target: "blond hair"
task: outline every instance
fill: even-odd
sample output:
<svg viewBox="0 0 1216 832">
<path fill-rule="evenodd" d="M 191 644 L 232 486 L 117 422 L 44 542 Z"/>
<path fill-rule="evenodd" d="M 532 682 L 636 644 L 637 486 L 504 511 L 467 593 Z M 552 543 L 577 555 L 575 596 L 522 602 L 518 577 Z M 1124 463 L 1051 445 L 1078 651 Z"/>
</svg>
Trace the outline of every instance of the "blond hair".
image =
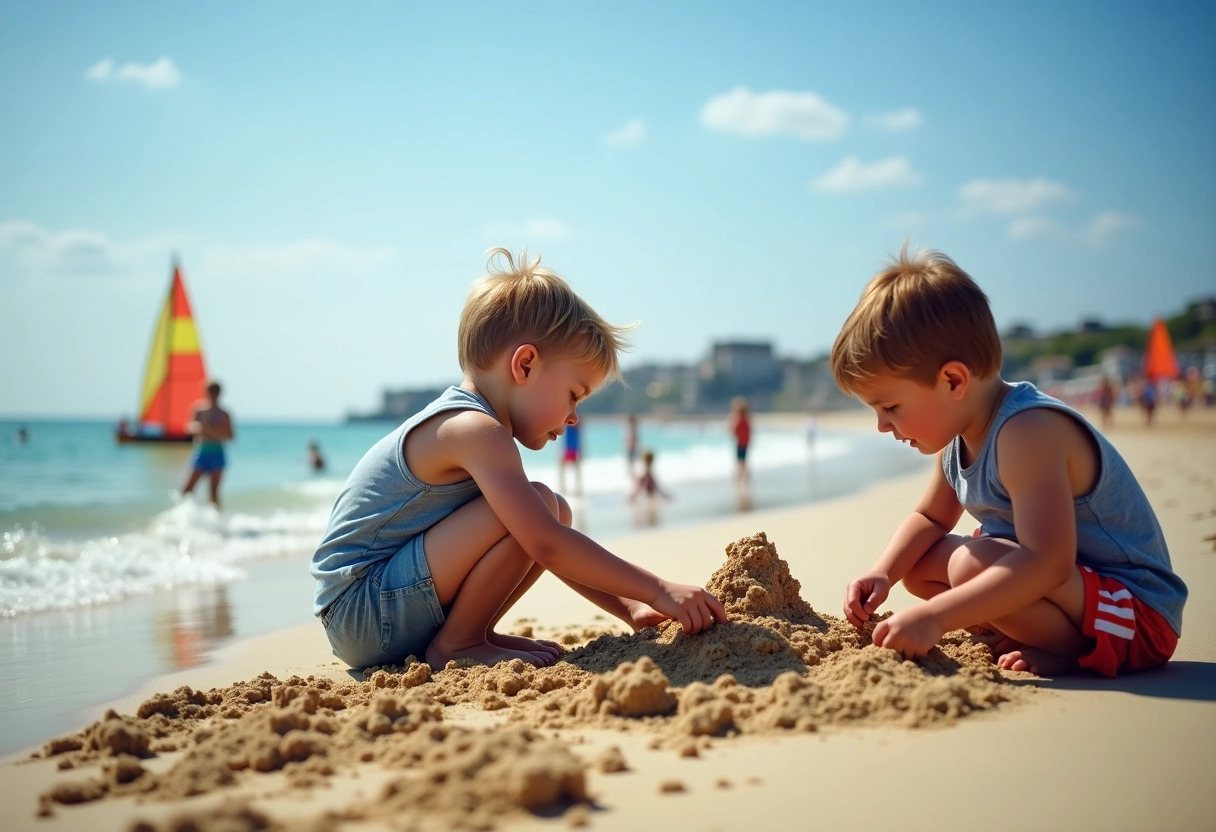
<svg viewBox="0 0 1216 832">
<path fill-rule="evenodd" d="M 1002 356 L 1000 341 L 986 295 L 968 274 L 946 255 L 924 249 L 910 255 L 905 241 L 898 258 L 871 279 L 839 333 L 831 352 L 831 368 L 836 382 L 846 393 L 875 375 L 889 373 L 931 387 L 941 367 L 949 361 L 961 361 L 977 378 L 988 378 L 1000 371 Z"/>
<path fill-rule="evenodd" d="M 488 369 L 504 350 L 531 342 L 538 350 L 577 360 L 590 360 L 603 372 L 605 382 L 621 378 L 617 353 L 630 346 L 623 336 L 634 325 L 620 326 L 606 322 L 556 273 L 540 265 L 540 256 L 530 259 L 526 249 L 515 259 L 507 248 L 497 247 L 488 250 L 487 274 L 474 284 L 461 315 L 458 334 L 459 364 L 465 372 Z M 498 259 L 505 261 L 501 266 L 495 265 Z"/>
</svg>

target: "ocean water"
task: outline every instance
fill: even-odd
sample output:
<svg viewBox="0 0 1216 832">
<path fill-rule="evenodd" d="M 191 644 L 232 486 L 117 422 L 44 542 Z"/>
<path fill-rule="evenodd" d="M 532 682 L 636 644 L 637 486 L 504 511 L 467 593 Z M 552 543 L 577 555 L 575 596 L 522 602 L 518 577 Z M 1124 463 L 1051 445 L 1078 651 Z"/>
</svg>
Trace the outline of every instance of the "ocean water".
<svg viewBox="0 0 1216 832">
<path fill-rule="evenodd" d="M 385 422 L 326 425 L 239 423 L 222 485 L 222 513 L 204 503 L 205 480 L 186 501 L 177 496 L 191 454 L 188 447 L 117 445 L 111 423 L 95 421 L 0 421 L 0 754 L 76 727 L 82 709 L 133 690 L 148 677 L 208 661 L 213 652 L 231 641 L 312 620 L 309 559 L 324 530 L 334 498 L 360 455 L 394 426 Z M 626 499 L 633 484 L 623 451 L 623 421 L 592 417 L 583 420 L 583 460 L 577 472 L 559 470 L 560 441 L 539 452 L 521 450 L 528 475 L 569 495 L 577 528 L 604 542 L 652 525 L 677 526 L 745 509 L 764 509 L 827 498 L 925 466 L 919 454 L 876 434 L 818 431 L 812 444 L 799 429 L 756 426 L 749 461 L 753 479 L 744 504 L 734 484 L 734 448 L 723 421 L 641 421 L 640 444 L 656 452 L 655 478 L 674 497 L 642 511 Z M 309 469 L 307 446 L 318 441 L 328 466 L 322 474 Z"/>
</svg>

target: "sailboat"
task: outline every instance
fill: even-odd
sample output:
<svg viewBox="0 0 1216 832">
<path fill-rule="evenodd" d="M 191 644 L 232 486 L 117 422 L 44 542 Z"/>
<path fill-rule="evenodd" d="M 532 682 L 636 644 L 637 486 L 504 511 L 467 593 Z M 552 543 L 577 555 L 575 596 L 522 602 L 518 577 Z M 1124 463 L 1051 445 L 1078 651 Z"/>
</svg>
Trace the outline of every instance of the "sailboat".
<svg viewBox="0 0 1216 832">
<path fill-rule="evenodd" d="M 1144 376 L 1151 381 L 1158 381 L 1164 379 L 1176 379 L 1180 374 L 1175 353 L 1169 333 L 1162 318 L 1156 318 L 1153 323 L 1146 346 L 1144 362 Z"/>
<path fill-rule="evenodd" d="M 116 433 L 118 443 L 151 442 L 189 442 L 193 438 L 187 429 L 194 404 L 201 398 L 207 376 L 201 346 L 179 263 L 175 259 L 168 295 L 160 311 L 147 362 L 139 409 L 139 421 L 133 425 L 124 420 L 119 423 Z"/>
</svg>

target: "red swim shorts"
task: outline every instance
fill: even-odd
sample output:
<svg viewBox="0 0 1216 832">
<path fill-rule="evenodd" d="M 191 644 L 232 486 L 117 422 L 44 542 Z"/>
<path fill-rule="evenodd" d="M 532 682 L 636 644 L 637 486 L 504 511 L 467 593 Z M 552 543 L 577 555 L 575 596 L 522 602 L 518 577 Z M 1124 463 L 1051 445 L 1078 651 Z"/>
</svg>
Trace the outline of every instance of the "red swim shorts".
<svg viewBox="0 0 1216 832">
<path fill-rule="evenodd" d="M 1167 621 L 1156 611 L 1139 600 L 1120 581 L 1099 574 L 1087 566 L 1079 565 L 1084 583 L 1085 591 L 1084 634 L 1097 640 L 1094 649 L 1078 660 L 1079 666 L 1090 668 L 1110 678 L 1121 672 L 1128 672 L 1156 667 L 1167 662 L 1174 652 L 1178 638 Z"/>
</svg>

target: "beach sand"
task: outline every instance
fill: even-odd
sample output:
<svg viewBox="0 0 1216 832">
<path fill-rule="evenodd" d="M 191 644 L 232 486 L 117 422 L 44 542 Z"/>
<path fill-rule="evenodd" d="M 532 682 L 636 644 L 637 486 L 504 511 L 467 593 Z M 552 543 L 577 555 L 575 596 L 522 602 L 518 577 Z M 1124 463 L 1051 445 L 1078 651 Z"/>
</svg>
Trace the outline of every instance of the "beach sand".
<svg viewBox="0 0 1216 832">
<path fill-rule="evenodd" d="M 3 760 L 4 829 L 456 829 L 817 829 L 821 828 L 1186 830 L 1216 828 L 1216 802 L 1210 786 L 1216 753 L 1216 411 L 1193 411 L 1183 420 L 1168 408 L 1150 430 L 1133 411 L 1120 411 L 1110 435 L 1146 489 L 1166 532 L 1175 568 L 1191 587 L 1183 636 L 1173 661 L 1163 669 L 1111 680 L 1085 673 L 1053 679 L 994 671 L 985 649 L 954 633 L 922 663 L 900 662 L 839 619 L 844 586 L 867 568 L 922 491 L 924 474 L 876 484 L 863 493 L 805 507 L 737 514 L 694 527 L 644 532 L 609 544 L 619 554 L 668 578 L 706 584 L 727 603 L 734 621 L 691 639 L 669 625 L 632 635 L 547 575 L 512 612 L 509 629 L 567 643 L 567 661 L 540 671 L 520 666 L 383 669 L 361 681 L 331 656 L 319 623 L 251 639 L 225 650 L 214 664 L 165 676 L 133 696 L 98 709 L 89 728 Z M 827 419 L 873 429 L 860 413 Z M 912 600 L 897 587 L 886 608 L 900 609 Z"/>
</svg>

